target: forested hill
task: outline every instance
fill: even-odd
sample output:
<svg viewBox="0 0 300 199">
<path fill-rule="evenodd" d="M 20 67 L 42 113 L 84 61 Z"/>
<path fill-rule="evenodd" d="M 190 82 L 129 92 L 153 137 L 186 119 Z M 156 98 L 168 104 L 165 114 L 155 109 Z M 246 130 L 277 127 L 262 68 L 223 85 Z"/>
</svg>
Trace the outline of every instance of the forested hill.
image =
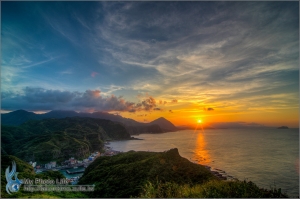
<svg viewBox="0 0 300 199">
<path fill-rule="evenodd" d="M 95 184 L 95 191 L 86 194 L 92 198 L 137 198 L 226 198 L 267 198 L 288 197 L 282 193 L 280 189 L 265 190 L 261 189 L 252 182 L 240 181 L 228 181 L 220 180 L 213 176 L 210 171 L 201 165 L 193 163 L 180 156 L 177 148 L 162 152 L 139 152 L 131 151 L 110 157 L 99 157 L 88 167 L 80 179 L 79 184 L 85 185 L 90 184 Z"/>
<path fill-rule="evenodd" d="M 123 125 L 119 123 L 101 119 L 89 118 L 78 118 L 74 117 L 72 118 L 55 119 L 33 120 L 24 123 L 19 126 L 7 126 L 3 125 L 1 126 L 2 146 L 1 146 L 5 153 L 16 156 L 24 160 L 46 162 L 53 160 L 58 160 L 56 161 L 64 160 L 70 157 L 83 158 L 88 156 L 91 152 L 103 150 L 103 142 L 106 140 L 119 140 L 130 139 L 131 137 Z"/>
<path fill-rule="evenodd" d="M 192 163 L 179 155 L 177 148 L 164 152 L 138 152 L 132 151 L 120 154 L 110 157 L 101 157 L 96 159 L 86 170 L 79 183 L 82 184 L 96 184 L 95 191 L 88 196 L 98 198 L 103 198 L 107 197 L 109 198 L 116 197 L 118 198 L 137 197 L 142 190 L 143 186 L 148 182 L 175 182 L 179 184 L 190 183 L 202 183 L 211 179 L 215 179 L 215 177 L 207 170 L 202 166 Z"/>
<path fill-rule="evenodd" d="M 160 118 L 149 123 L 141 123 L 129 118 L 125 118 L 119 115 L 116 115 L 104 112 L 100 112 L 86 113 L 82 112 L 78 113 L 74 111 L 70 111 L 56 110 L 43 114 L 37 114 L 23 110 L 17 110 L 9 113 L 1 114 L 1 123 L 7 125 L 19 125 L 27 121 L 32 120 L 40 120 L 48 118 L 55 118 L 78 117 L 85 117 L 103 119 L 109 120 L 122 123 L 126 126 L 128 132 L 133 135 L 135 134 L 148 133 L 160 133 L 172 131 L 176 131 L 177 129 L 172 123 L 164 118 Z"/>
</svg>

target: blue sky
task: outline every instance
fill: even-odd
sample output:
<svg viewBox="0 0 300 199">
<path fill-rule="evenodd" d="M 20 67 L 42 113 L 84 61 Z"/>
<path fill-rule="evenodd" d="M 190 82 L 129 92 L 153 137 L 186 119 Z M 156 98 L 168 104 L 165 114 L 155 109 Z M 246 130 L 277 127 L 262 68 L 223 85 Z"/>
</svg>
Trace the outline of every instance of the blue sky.
<svg viewBox="0 0 300 199">
<path fill-rule="evenodd" d="M 209 117 L 215 114 L 219 117 L 229 114 L 248 114 L 242 121 L 261 113 L 283 115 L 292 115 L 295 121 L 298 120 L 299 94 L 299 2 L 294 2 L 1 2 L 1 46 L 2 50 L 1 79 L 2 111 L 10 111 L 20 109 L 32 111 L 46 111 L 56 109 L 64 109 L 80 111 L 115 111 L 134 116 L 135 112 L 157 112 L 164 115 L 175 113 L 173 117 L 177 114 L 198 114 Z"/>
</svg>

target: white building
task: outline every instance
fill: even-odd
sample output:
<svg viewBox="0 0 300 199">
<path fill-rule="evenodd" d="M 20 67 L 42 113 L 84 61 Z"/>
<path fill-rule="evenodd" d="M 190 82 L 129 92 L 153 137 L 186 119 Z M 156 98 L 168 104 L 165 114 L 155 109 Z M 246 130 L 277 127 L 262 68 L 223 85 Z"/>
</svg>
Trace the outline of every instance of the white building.
<svg viewBox="0 0 300 199">
<path fill-rule="evenodd" d="M 51 164 L 51 167 L 56 167 L 56 161 L 53 161 L 48 164 Z"/>
<path fill-rule="evenodd" d="M 45 168 L 47 169 L 51 169 L 52 165 L 49 163 L 47 164 L 45 164 Z"/>
<path fill-rule="evenodd" d="M 28 162 L 31 166 L 36 167 L 36 162 L 35 162 L 29 161 L 31 162 Z"/>
</svg>

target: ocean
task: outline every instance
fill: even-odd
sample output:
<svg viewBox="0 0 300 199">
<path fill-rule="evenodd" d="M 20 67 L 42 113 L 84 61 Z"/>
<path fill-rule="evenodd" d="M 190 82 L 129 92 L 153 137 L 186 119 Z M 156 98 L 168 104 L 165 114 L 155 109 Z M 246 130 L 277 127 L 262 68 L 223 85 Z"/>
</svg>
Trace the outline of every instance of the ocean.
<svg viewBox="0 0 300 199">
<path fill-rule="evenodd" d="M 81 177 L 83 174 L 83 172 L 82 173 L 70 174 L 69 174 L 65 171 L 69 170 L 70 172 L 79 171 L 84 171 L 86 169 L 82 167 L 79 167 L 75 169 L 74 168 L 70 169 L 66 169 L 60 170 L 58 171 L 60 172 L 67 178 L 77 177 L 77 176 Z"/>
<path fill-rule="evenodd" d="M 160 134 L 142 134 L 133 137 L 144 139 L 142 140 L 115 141 L 110 143 L 110 147 L 114 150 L 126 152 L 131 150 L 140 151 L 151 151 L 160 152 L 168 150 L 172 148 L 178 148 L 180 155 L 188 159 L 193 162 L 206 165 L 226 171 L 226 173 L 240 180 L 250 180 L 262 188 L 280 188 L 291 197 L 299 196 L 299 129 L 209 129 L 205 130 L 185 130 Z"/>
</svg>

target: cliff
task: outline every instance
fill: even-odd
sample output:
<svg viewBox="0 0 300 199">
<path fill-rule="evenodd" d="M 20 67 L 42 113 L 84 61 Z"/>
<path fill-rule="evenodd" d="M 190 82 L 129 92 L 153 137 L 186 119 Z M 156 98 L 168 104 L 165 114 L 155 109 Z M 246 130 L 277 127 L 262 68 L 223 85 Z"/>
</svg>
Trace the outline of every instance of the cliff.
<svg viewBox="0 0 300 199">
<path fill-rule="evenodd" d="M 28 121 L 17 127 L 13 126 L 1 126 L 2 136 L 2 145 L 4 152 L 14 155 L 27 161 L 32 161 L 47 162 L 53 160 L 61 161 L 70 157 L 83 158 L 87 157 L 92 152 L 97 151 L 101 151 L 104 145 L 103 143 L 106 139 L 115 140 L 131 139 L 130 135 L 122 124 L 116 123 L 111 121 L 92 118 L 78 118 L 53 119 L 36 120 Z"/>
<path fill-rule="evenodd" d="M 83 176 L 80 180 L 79 184 L 96 184 L 95 191 L 88 196 L 91 197 L 116 197 L 120 198 L 133 196 L 137 196 L 142 190 L 142 188 L 148 181 L 153 182 L 161 181 L 162 182 L 173 182 L 181 184 L 188 183 L 201 183 L 210 179 L 215 179 L 215 177 L 207 170 L 202 166 L 192 163 L 180 156 L 177 149 L 172 149 L 165 152 L 138 152 L 132 151 L 109 157 L 101 157 L 96 159 L 86 170 Z"/>
<path fill-rule="evenodd" d="M 95 184 L 95 191 L 87 193 L 88 197 L 97 198 L 127 198 L 131 197 L 148 198 L 261 198 L 288 197 L 282 194 L 280 189 L 267 190 L 261 189 L 252 182 L 240 181 L 225 181 L 216 179 L 204 166 L 193 163 L 184 158 L 179 155 L 178 148 L 163 152 L 140 152 L 130 151 L 126 153 L 122 153 L 111 157 L 102 157 L 98 158 L 87 168 L 79 182 L 81 185 L 91 184 Z"/>
</svg>

